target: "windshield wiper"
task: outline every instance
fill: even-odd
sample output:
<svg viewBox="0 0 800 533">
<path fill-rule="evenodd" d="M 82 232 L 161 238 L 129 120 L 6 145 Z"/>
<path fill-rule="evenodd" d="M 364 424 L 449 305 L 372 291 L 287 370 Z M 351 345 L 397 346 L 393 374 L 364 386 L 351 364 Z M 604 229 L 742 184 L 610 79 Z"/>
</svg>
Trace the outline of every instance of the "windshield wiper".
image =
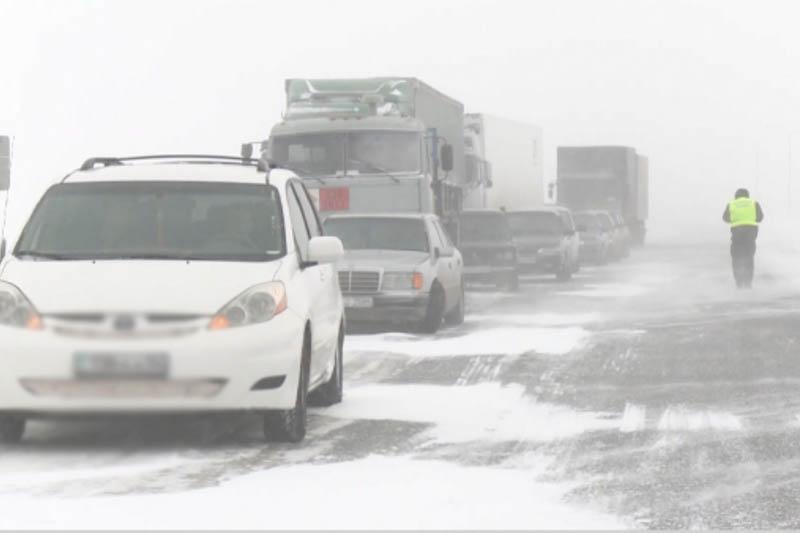
<svg viewBox="0 0 800 533">
<path fill-rule="evenodd" d="M 24 257 L 28 257 L 36 259 L 59 260 L 85 260 L 85 257 L 70 255 L 55 253 L 32 251 L 28 251 L 20 251 L 14 254 L 16 256 L 21 258 Z"/>
<path fill-rule="evenodd" d="M 388 177 L 396 183 L 400 183 L 400 180 L 396 176 L 392 174 L 387 170 L 378 166 L 371 162 L 354 159 L 348 159 L 348 163 L 352 162 L 366 166 L 368 169 L 372 169 L 373 172 L 378 172 L 386 177 Z"/>
</svg>

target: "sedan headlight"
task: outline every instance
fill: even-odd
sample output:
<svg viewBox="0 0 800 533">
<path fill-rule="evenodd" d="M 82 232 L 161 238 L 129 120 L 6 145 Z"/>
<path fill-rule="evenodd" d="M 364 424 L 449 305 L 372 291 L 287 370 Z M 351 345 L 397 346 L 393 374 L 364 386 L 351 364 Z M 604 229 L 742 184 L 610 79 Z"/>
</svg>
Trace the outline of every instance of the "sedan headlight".
<svg viewBox="0 0 800 533">
<path fill-rule="evenodd" d="M 382 288 L 389 291 L 396 290 L 400 291 L 409 290 L 419 290 L 423 288 L 424 280 L 422 273 L 418 272 L 385 272 L 383 276 L 383 281 Z"/>
<path fill-rule="evenodd" d="M 43 325 L 41 317 L 27 298 L 16 286 L 5 282 L 0 282 L 0 325 L 36 330 L 42 329 Z"/>
<path fill-rule="evenodd" d="M 213 317 L 209 325 L 210 330 L 222 330 L 267 322 L 287 309 L 287 298 L 284 284 L 280 282 L 268 282 L 250 288 L 225 306 Z"/>
</svg>

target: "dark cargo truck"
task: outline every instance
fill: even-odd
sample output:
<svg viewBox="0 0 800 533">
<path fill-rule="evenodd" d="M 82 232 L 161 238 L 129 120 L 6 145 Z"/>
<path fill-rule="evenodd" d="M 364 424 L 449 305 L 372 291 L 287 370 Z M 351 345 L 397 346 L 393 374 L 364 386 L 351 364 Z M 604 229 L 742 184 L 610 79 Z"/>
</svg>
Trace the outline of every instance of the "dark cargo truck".
<svg viewBox="0 0 800 533">
<path fill-rule="evenodd" d="M 582 147 L 559 147 L 557 152 L 558 202 L 576 211 L 603 210 L 620 213 L 629 229 L 633 243 L 639 245 L 644 244 L 648 211 L 648 162 L 646 158 L 638 154 L 634 148 L 621 146 L 584 146 Z"/>
</svg>

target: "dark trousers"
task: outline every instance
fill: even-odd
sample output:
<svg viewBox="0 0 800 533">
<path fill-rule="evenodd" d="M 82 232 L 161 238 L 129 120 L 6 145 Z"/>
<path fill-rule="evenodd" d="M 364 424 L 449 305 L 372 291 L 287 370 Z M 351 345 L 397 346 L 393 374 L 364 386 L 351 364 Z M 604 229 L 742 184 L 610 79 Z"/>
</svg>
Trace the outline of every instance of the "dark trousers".
<svg viewBox="0 0 800 533">
<path fill-rule="evenodd" d="M 758 226 L 743 226 L 731 229 L 731 251 L 733 273 L 736 283 L 739 288 L 751 288 L 754 276 L 754 259 L 756 251 L 756 241 L 758 234 Z"/>
</svg>

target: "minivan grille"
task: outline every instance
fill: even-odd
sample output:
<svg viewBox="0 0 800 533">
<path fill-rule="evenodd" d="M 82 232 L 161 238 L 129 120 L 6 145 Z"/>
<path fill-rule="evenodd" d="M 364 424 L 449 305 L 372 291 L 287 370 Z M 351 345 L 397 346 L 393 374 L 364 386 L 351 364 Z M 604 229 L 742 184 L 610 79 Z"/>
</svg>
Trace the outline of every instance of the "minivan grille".
<svg viewBox="0 0 800 533">
<path fill-rule="evenodd" d="M 343 292 L 373 293 L 379 291 L 380 277 L 379 272 L 375 271 L 340 271 L 338 274 L 340 287 Z"/>
</svg>

